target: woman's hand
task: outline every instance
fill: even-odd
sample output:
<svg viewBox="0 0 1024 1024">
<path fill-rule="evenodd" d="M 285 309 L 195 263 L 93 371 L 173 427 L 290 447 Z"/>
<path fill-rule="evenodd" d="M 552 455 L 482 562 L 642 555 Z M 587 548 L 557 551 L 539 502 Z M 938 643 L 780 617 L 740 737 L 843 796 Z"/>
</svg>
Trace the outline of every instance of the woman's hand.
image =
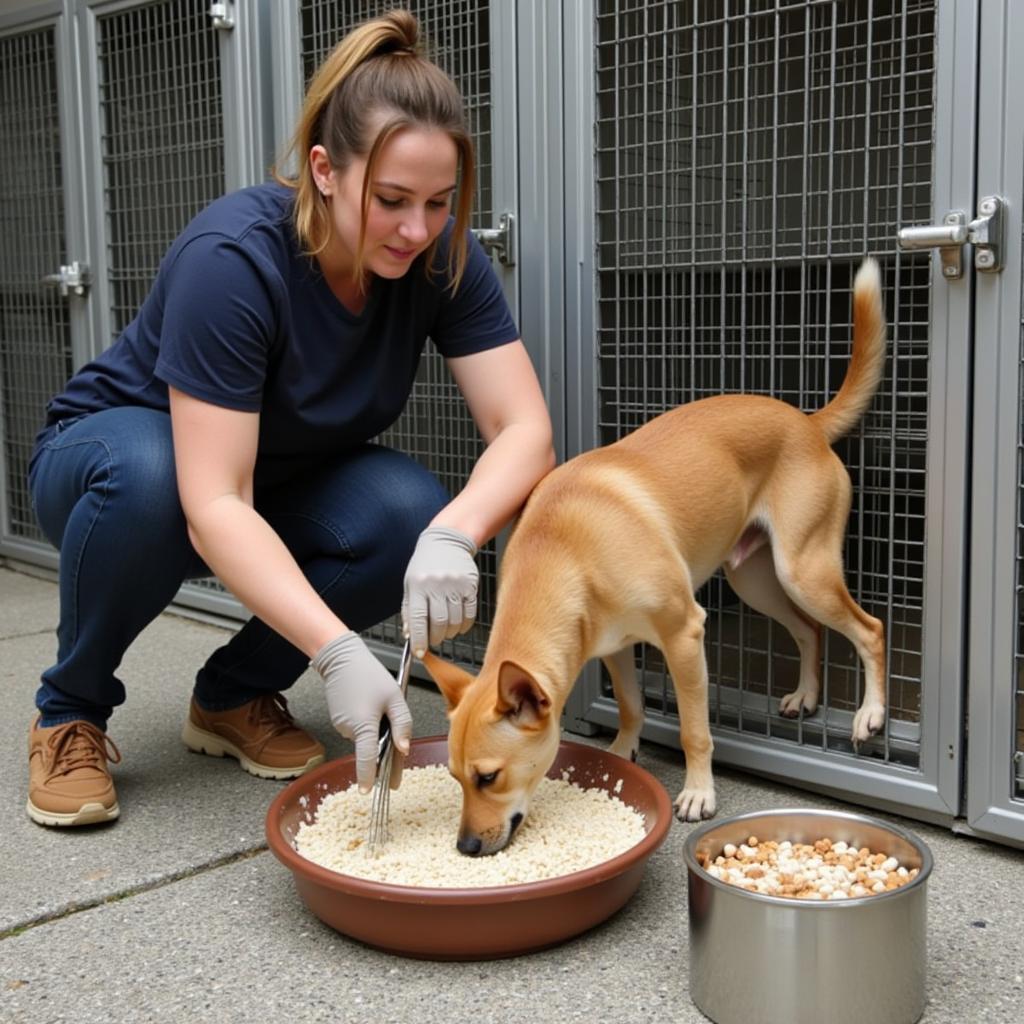
<svg viewBox="0 0 1024 1024">
<path fill-rule="evenodd" d="M 414 653 L 420 658 L 427 649 L 468 630 L 476 619 L 479 571 L 474 560 L 477 548 L 471 539 L 456 529 L 443 526 L 431 526 L 421 533 L 405 574 L 402 619 Z"/>
<path fill-rule="evenodd" d="M 319 650 L 311 663 L 324 679 L 327 704 L 332 723 L 342 735 L 354 741 L 357 778 L 360 791 L 366 793 L 372 788 L 376 772 L 380 720 L 383 714 L 388 717 L 396 750 L 401 755 L 407 754 L 412 730 L 412 717 L 397 681 L 368 649 L 358 634 L 350 631 L 342 634 Z M 393 788 L 397 788 L 393 771 L 391 782 Z"/>
</svg>

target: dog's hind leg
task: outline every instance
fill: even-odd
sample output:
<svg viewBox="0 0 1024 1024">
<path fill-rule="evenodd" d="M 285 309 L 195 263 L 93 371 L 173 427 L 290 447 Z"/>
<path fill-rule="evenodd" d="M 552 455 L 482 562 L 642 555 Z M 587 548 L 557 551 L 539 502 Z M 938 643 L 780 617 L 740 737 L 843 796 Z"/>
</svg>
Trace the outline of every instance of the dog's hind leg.
<svg viewBox="0 0 1024 1024">
<path fill-rule="evenodd" d="M 704 622 L 707 614 L 691 597 L 679 598 L 682 607 L 665 610 L 659 624 L 659 646 L 666 658 L 676 694 L 680 720 L 680 738 L 686 760 L 685 786 L 674 801 L 678 820 L 696 821 L 714 816 L 716 806 L 712 769 L 713 744 L 709 726 L 708 679 L 704 647 Z"/>
<path fill-rule="evenodd" d="M 792 636 L 798 648 L 800 659 L 799 681 L 796 690 L 782 697 L 779 708 L 781 714 L 787 717 L 798 717 L 802 714 L 813 714 L 817 708 L 820 691 L 821 630 L 819 624 L 808 618 L 790 599 L 781 585 L 776 574 L 772 552 L 769 547 L 761 547 L 735 568 L 725 567 L 725 574 L 731 587 L 748 606 L 780 623 Z"/>
<path fill-rule="evenodd" d="M 640 734 L 644 719 L 642 694 L 635 662 L 634 645 L 630 645 L 601 659 L 609 674 L 618 708 L 619 729 L 615 739 L 609 748 L 611 752 L 628 760 L 636 761 L 639 749 Z"/>
<path fill-rule="evenodd" d="M 776 542 L 775 563 L 779 581 L 790 597 L 803 612 L 847 637 L 854 646 L 864 666 L 865 680 L 863 700 L 854 718 L 852 736 L 855 746 L 880 730 L 885 722 L 885 650 L 883 625 L 879 620 L 869 615 L 853 600 L 845 584 L 840 547 L 841 534 L 825 527 L 794 550 L 780 550 Z"/>
</svg>

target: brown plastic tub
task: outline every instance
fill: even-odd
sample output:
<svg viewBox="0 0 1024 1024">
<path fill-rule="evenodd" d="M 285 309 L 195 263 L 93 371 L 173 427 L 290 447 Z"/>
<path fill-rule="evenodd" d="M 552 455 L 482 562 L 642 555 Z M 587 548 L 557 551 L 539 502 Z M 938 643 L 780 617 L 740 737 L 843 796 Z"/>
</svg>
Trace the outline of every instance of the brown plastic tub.
<svg viewBox="0 0 1024 1024">
<path fill-rule="evenodd" d="M 442 960 L 480 960 L 517 955 L 555 945 L 596 925 L 620 909 L 638 889 L 648 858 L 664 841 L 673 817 L 668 793 L 649 772 L 608 752 L 572 742 L 563 742 L 548 776 L 557 777 L 572 765 L 574 782 L 586 788 L 597 787 L 612 792 L 621 779 L 621 788 L 614 794 L 645 817 L 646 836 L 633 848 L 603 864 L 564 876 L 527 884 L 471 889 L 416 888 L 369 881 L 325 869 L 301 856 L 293 846 L 299 823 L 313 819 L 323 797 L 349 786 L 355 779 L 354 759 L 350 756 L 327 763 L 289 784 L 273 801 L 266 817 L 266 832 L 271 851 L 291 871 L 302 900 L 315 915 L 335 930 L 375 947 L 404 956 Z M 445 736 L 413 740 L 407 766 L 448 764 L 447 744 Z"/>
</svg>

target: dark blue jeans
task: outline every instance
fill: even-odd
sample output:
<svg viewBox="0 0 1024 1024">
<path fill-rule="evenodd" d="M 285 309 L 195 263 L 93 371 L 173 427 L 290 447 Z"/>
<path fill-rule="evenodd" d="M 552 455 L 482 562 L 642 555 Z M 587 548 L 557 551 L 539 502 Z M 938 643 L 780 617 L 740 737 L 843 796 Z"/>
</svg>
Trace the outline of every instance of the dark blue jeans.
<svg viewBox="0 0 1024 1024">
<path fill-rule="evenodd" d="M 177 489 L 169 414 L 126 406 L 59 423 L 40 436 L 28 472 L 33 502 L 42 530 L 60 552 L 60 608 L 57 662 L 43 673 L 36 699 L 44 727 L 83 718 L 103 728 L 114 707 L 125 700 L 125 687 L 115 674 L 124 654 L 139 632 L 167 607 L 184 580 L 211 575 L 190 543 Z M 345 623 L 359 632 L 399 610 L 404 573 L 419 534 L 449 498 L 439 481 L 405 454 L 368 443 L 336 456 L 277 472 L 263 483 L 257 466 L 254 505 L 285 543 L 317 592 Z M 197 675 L 194 694 L 201 706 L 213 710 L 234 708 L 262 694 L 288 689 L 309 664 L 302 652 L 254 617 L 208 659 Z"/>
</svg>

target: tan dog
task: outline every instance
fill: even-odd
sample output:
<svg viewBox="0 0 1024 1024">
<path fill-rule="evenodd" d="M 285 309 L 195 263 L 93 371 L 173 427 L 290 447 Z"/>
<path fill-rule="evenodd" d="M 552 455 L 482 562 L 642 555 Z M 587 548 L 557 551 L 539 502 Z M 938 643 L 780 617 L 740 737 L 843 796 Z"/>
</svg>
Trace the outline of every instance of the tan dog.
<svg viewBox="0 0 1024 1024">
<path fill-rule="evenodd" d="M 853 602 L 844 582 L 842 546 L 851 497 L 850 477 L 830 445 L 856 424 L 878 388 L 885 362 L 885 325 L 878 264 L 867 259 L 857 274 L 854 289 L 854 342 L 851 362 L 840 391 L 825 408 L 809 416 L 781 401 L 761 396 L 719 396 L 688 404 L 659 416 L 615 444 L 580 455 L 554 470 L 535 487 L 503 556 L 496 613 L 483 666 L 477 679 L 428 654 L 424 662 L 449 703 L 449 766 L 465 795 L 457 847 L 466 854 L 492 854 L 505 846 L 524 817 L 532 794 L 553 761 L 560 739 L 560 712 L 586 660 L 600 656 L 608 670 L 619 707 L 620 729 L 611 749 L 625 758 L 636 758 L 643 715 L 632 645 L 641 641 L 657 646 L 665 656 L 677 697 L 686 770 L 685 787 L 674 802 L 681 820 L 698 820 L 715 814 L 703 612 L 693 594 L 721 565 L 733 590 L 749 605 L 778 621 L 791 633 L 800 651 L 799 686 L 781 701 L 781 714 L 793 717 L 816 710 L 819 693 L 820 623 L 850 638 L 865 666 L 865 693 L 853 723 L 853 742 L 864 741 L 885 723 L 883 625 Z"/>
</svg>

